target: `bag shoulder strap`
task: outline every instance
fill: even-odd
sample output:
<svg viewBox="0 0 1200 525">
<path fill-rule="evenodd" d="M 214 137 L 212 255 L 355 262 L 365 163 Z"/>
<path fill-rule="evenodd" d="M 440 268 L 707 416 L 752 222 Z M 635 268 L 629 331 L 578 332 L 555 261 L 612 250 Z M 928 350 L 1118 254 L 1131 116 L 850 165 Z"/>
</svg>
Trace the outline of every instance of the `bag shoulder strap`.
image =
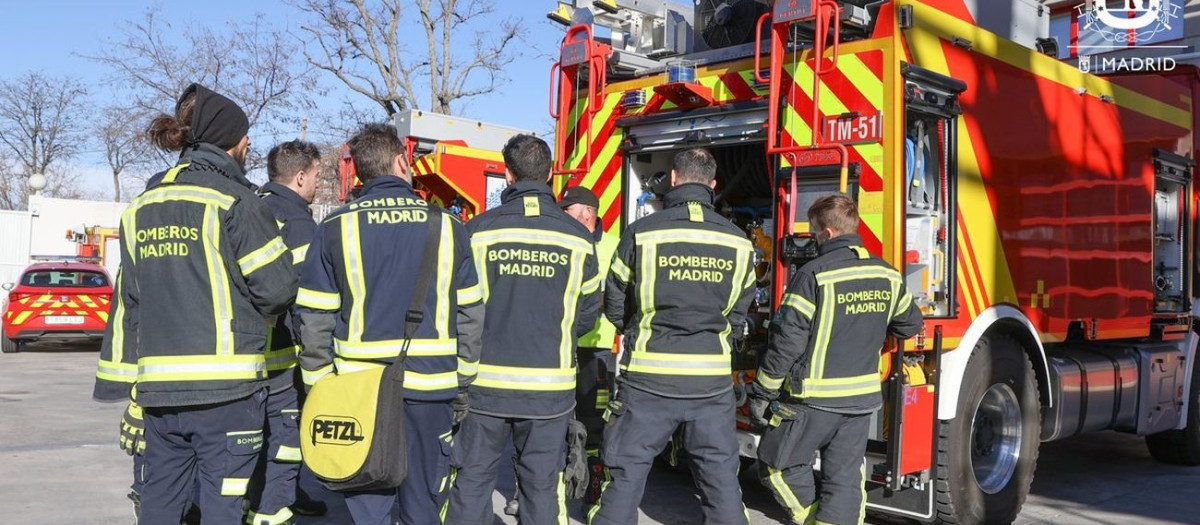
<svg viewBox="0 0 1200 525">
<path fill-rule="evenodd" d="M 441 207 L 433 203 L 427 203 L 428 215 L 427 221 L 428 232 L 423 251 L 420 269 L 410 304 L 405 316 L 406 323 L 404 332 L 405 342 L 400 358 L 401 362 L 406 358 L 409 342 L 424 319 L 424 306 L 427 293 L 435 272 L 437 251 L 441 241 L 442 219 Z"/>
</svg>

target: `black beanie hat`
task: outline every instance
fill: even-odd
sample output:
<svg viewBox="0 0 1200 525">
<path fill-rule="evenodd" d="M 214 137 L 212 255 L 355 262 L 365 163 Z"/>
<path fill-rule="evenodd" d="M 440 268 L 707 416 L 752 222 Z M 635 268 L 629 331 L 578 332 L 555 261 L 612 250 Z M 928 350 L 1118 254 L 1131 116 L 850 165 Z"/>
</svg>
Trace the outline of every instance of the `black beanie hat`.
<svg viewBox="0 0 1200 525">
<path fill-rule="evenodd" d="M 194 83 L 187 87 L 177 102 L 176 112 L 190 93 L 195 93 L 192 120 L 187 139 L 189 145 L 200 143 L 208 143 L 227 150 L 235 146 L 248 134 L 249 124 L 246 114 L 235 102 L 201 85 Z"/>
</svg>

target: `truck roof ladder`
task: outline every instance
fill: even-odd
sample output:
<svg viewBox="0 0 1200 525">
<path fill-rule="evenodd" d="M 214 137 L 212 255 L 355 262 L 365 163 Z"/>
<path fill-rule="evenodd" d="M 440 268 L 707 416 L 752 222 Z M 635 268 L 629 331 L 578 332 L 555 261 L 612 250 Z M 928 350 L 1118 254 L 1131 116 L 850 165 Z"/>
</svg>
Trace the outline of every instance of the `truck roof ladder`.
<svg viewBox="0 0 1200 525">
<path fill-rule="evenodd" d="M 578 24 L 568 28 L 561 47 L 560 60 L 552 66 L 550 74 L 550 117 L 556 120 L 554 175 L 581 177 L 589 172 L 594 161 L 592 120 L 604 103 L 603 91 L 606 84 L 607 61 L 612 51 L 610 45 L 594 41 L 591 26 L 586 24 Z M 581 161 L 573 168 L 568 168 L 568 158 L 575 158 L 582 154 Z M 579 147 L 583 148 L 582 152 L 576 151 Z"/>
</svg>

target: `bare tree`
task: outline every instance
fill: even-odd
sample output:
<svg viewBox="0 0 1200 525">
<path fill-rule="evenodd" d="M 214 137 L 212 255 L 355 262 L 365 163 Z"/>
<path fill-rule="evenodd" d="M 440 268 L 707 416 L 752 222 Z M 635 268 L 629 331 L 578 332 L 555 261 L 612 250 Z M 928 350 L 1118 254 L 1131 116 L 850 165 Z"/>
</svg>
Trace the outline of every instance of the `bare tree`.
<svg viewBox="0 0 1200 525">
<path fill-rule="evenodd" d="M 0 148 L 6 156 L 15 161 L 15 169 L 4 170 L 0 189 L 4 194 L 0 204 L 10 209 L 23 207 L 26 201 L 28 176 L 38 172 L 48 177 L 47 194 L 71 193 L 79 188 L 64 172 L 52 173 L 50 167 L 72 157 L 86 140 L 80 124 L 84 116 L 86 91 L 78 80 L 68 77 L 51 77 L 38 72 L 28 72 L 14 79 L 0 82 Z M 68 183 L 74 184 L 76 188 L 56 187 Z"/>
<path fill-rule="evenodd" d="M 138 168 L 145 166 L 157 157 L 145 135 L 143 123 L 147 117 L 147 112 L 129 108 L 111 106 L 104 109 L 102 117 L 97 120 L 93 134 L 104 153 L 106 162 L 112 174 L 114 202 L 119 202 L 123 198 L 122 179 L 131 178 L 144 182 L 144 172 L 139 172 Z"/>
<path fill-rule="evenodd" d="M 416 16 L 411 22 L 404 20 L 403 0 L 292 0 L 294 4 L 314 19 L 302 26 L 307 43 L 305 54 L 310 64 L 333 75 L 349 88 L 377 103 L 389 116 L 407 109 L 421 109 L 421 94 L 429 95 L 428 109 L 451 115 L 454 102 L 495 92 L 504 79 L 503 70 L 516 56 L 515 44 L 525 33 L 523 22 L 515 17 L 494 21 L 495 5 L 490 0 L 415 0 Z M 419 27 L 424 35 L 425 52 L 410 52 L 402 38 L 402 25 Z M 451 44 L 464 38 L 471 38 L 470 53 L 455 53 Z M 423 79 L 428 80 L 428 91 L 424 94 L 417 84 Z"/>
<path fill-rule="evenodd" d="M 141 20 L 125 21 L 119 37 L 104 41 L 98 54 L 87 57 L 109 67 L 113 84 L 130 92 L 133 107 L 150 112 L 169 112 L 183 89 L 191 83 L 198 82 L 233 99 L 245 109 L 255 135 L 275 135 L 286 126 L 297 123 L 301 115 L 313 107 L 311 95 L 316 93 L 316 75 L 304 60 L 295 40 L 273 28 L 264 15 L 258 14 L 254 19 L 241 23 L 232 22 L 223 28 L 188 26 L 181 30 L 162 18 L 156 7 L 147 11 Z M 179 44 L 173 43 L 179 33 L 183 35 Z"/>
</svg>

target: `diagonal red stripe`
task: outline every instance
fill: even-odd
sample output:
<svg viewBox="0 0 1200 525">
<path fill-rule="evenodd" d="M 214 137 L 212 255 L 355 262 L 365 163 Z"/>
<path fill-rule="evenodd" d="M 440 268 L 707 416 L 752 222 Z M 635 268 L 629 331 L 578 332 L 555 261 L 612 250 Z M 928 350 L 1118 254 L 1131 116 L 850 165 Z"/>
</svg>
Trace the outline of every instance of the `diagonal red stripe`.
<svg viewBox="0 0 1200 525">
<path fill-rule="evenodd" d="M 736 100 L 747 100 L 755 98 L 757 95 L 744 79 L 739 72 L 729 72 L 718 76 L 725 85 Z"/>
</svg>

